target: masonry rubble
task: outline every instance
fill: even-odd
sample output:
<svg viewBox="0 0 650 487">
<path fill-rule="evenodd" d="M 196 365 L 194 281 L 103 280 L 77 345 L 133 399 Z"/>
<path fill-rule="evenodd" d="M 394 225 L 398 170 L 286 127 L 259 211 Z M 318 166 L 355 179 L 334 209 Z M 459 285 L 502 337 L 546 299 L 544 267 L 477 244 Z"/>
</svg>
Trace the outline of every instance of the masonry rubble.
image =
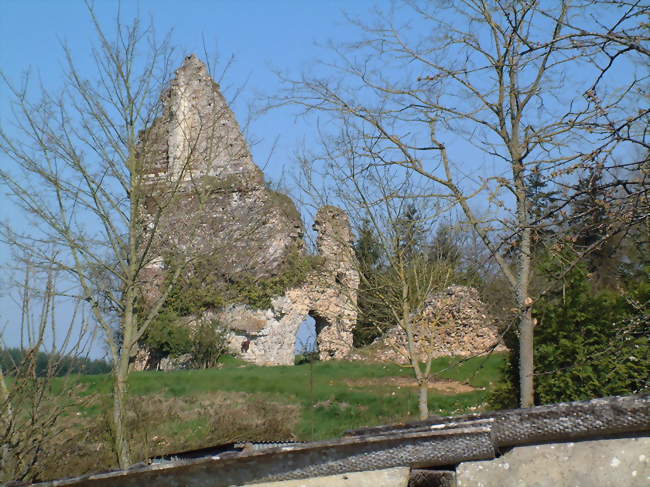
<svg viewBox="0 0 650 487">
<path fill-rule="evenodd" d="M 413 317 L 413 326 L 416 356 L 420 357 L 467 356 L 479 355 L 495 351 L 500 352 L 506 350 L 495 322 L 490 316 L 476 289 L 468 286 L 452 285 L 441 291 L 432 293 L 425 301 L 422 312 Z M 409 357 L 405 330 L 396 325 L 384 335 L 376 339 L 371 347 L 375 360 L 403 363 L 408 363 Z"/>
</svg>

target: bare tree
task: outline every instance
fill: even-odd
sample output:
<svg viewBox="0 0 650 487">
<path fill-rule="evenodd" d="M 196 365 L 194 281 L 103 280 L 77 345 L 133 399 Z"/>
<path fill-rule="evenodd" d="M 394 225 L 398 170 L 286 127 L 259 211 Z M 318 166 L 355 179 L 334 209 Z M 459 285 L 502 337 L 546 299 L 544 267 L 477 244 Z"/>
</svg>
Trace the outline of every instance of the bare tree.
<svg viewBox="0 0 650 487">
<path fill-rule="evenodd" d="M 218 119 L 206 115 L 190 103 L 182 113 L 171 113 L 165 102 L 169 87 L 172 63 L 176 61 L 169 37 L 158 38 L 152 26 L 143 25 L 137 19 L 127 26 L 118 18 L 109 35 L 89 6 L 98 42 L 92 53 L 95 72 L 86 78 L 70 49 L 64 46 L 65 64 L 64 88 L 56 94 L 38 86 L 40 100 L 35 102 L 27 82 L 18 87 L 4 80 L 13 97 L 14 125 L 0 128 L 0 148 L 13 163 L 0 171 L 0 177 L 18 207 L 30 218 L 30 227 L 19 231 L 6 224 L 2 228 L 3 237 L 9 244 L 28 253 L 36 266 L 53 269 L 71 283 L 69 293 L 87 303 L 107 342 L 113 364 L 113 394 L 112 423 L 116 456 L 121 469 L 129 466 L 132 458 L 125 423 L 127 384 L 130 366 L 138 350 L 138 343 L 163 306 L 176 279 L 196 256 L 186 248 L 195 231 L 191 211 L 184 220 L 178 217 L 178 206 L 186 203 L 198 215 L 205 198 L 193 172 L 199 152 L 203 162 L 228 142 L 212 135 L 218 128 Z M 167 155 L 167 135 L 173 133 L 176 152 Z"/>
<path fill-rule="evenodd" d="M 534 180 L 564 193 L 575 180 L 575 172 L 598 164 L 607 165 L 624 150 L 625 138 L 612 137 L 605 144 L 596 129 L 606 117 L 616 127 L 628 120 L 635 90 L 645 76 L 631 68 L 603 78 L 600 85 L 607 88 L 596 102 L 590 91 L 599 70 L 594 61 L 608 55 L 596 43 L 576 44 L 574 23 L 578 18 L 608 39 L 627 27 L 627 22 L 639 22 L 639 16 L 629 16 L 621 23 L 613 10 L 591 3 L 464 0 L 454 3 L 412 0 L 394 4 L 388 13 L 378 12 L 376 22 L 354 21 L 364 37 L 358 42 L 334 48 L 338 60 L 327 65 L 329 78 L 304 75 L 300 80 L 287 80 L 287 92 L 277 103 L 294 103 L 338 123 L 320 123 L 324 129 L 353 123 L 356 135 L 365 141 L 360 152 L 354 147 L 358 171 L 390 166 L 408 171 L 429 183 L 422 195 L 456 204 L 494 258 L 510 287 L 518 320 L 520 404 L 525 407 L 533 405 L 533 307 L 537 296 L 531 286 L 538 232 L 553 227 L 552 215 L 562 215 L 562 205 L 550 205 L 541 213 L 534 212 L 532 194 Z M 545 240 L 549 251 L 565 241 L 565 235 Z"/>
<path fill-rule="evenodd" d="M 586 98 L 600 109 L 599 119 L 593 121 L 592 130 L 601 133 L 603 146 L 622 141 L 628 141 L 650 151 L 648 132 L 650 121 L 650 109 L 637 101 L 648 98 L 647 89 L 644 82 L 647 77 L 647 63 L 650 56 L 650 34 L 648 30 L 647 18 L 650 13 L 650 7 L 641 0 L 592 0 L 581 5 L 590 15 L 566 17 L 562 20 L 548 12 L 549 17 L 554 21 L 561 21 L 565 29 L 564 36 L 550 42 L 562 42 L 570 39 L 572 47 L 580 49 L 589 55 L 593 66 L 591 84 L 584 94 Z M 607 81 L 609 76 L 617 76 L 620 71 L 635 68 L 644 73 L 635 82 L 626 86 L 640 98 L 628 99 L 633 103 L 627 107 L 627 117 L 621 118 L 614 113 L 610 116 L 610 108 L 603 104 L 601 99 L 611 87 Z M 542 44 L 527 47 L 531 52 L 548 47 Z M 600 16 L 596 17 L 593 12 L 600 12 Z"/>
<path fill-rule="evenodd" d="M 62 300 L 57 298 L 56 277 L 50 270 L 44 278 L 27 263 L 24 270 L 25 276 L 20 288 L 20 320 L 11 324 L 9 330 L 14 338 L 20 336 L 19 347 L 10 349 L 0 333 L 0 352 L 4 356 L 0 363 L 0 481 L 35 481 L 45 473 L 42 468 L 44 458 L 53 453 L 49 450 L 63 430 L 62 417 L 72 409 L 77 407 L 84 402 L 75 393 L 74 380 L 68 376 L 73 370 L 71 366 L 88 355 L 94 336 L 79 301 L 72 307 L 66 324 L 57 323 L 62 311 L 56 307 Z"/>
<path fill-rule="evenodd" d="M 337 137 L 320 140 L 327 153 L 323 156 L 301 155 L 302 175 L 297 182 L 303 192 L 318 206 L 334 201 L 345 209 L 359 232 L 362 225 L 373 233 L 378 252 L 376 262 L 365 262 L 359 254 L 356 258 L 364 303 L 354 299 L 360 313 L 364 312 L 360 305 L 377 311 L 369 317 L 380 334 L 396 326 L 401 330 L 404 341 L 398 340 L 396 353 L 402 355 L 412 368 L 418 387 L 418 403 L 420 419 L 426 419 L 429 414 L 428 395 L 439 330 L 444 324 L 430 313 L 427 317 L 423 315 L 427 300 L 435 292 L 446 288 L 451 282 L 454 272 L 453 266 L 441 259 L 432 259 L 425 251 L 433 226 L 441 210 L 433 200 L 423 197 L 409 173 L 400 168 L 358 165 L 357 155 L 363 148 L 364 140 L 349 123 Z"/>
<path fill-rule="evenodd" d="M 588 198 L 595 193 L 599 193 L 599 204 L 592 208 L 591 215 L 585 208 L 574 214 L 571 223 L 584 227 L 584 221 L 598 217 L 593 213 L 601 213 L 600 224 L 589 230 L 607 237 L 601 240 L 606 247 L 613 248 L 628 232 L 637 233 L 644 225 L 647 229 L 650 210 L 648 204 L 649 182 L 648 177 L 650 113 L 647 102 L 649 96 L 647 91 L 648 61 L 650 54 L 650 34 L 647 23 L 650 7 L 641 0 L 592 0 L 581 5 L 589 15 L 574 15 L 563 20 L 565 32 L 556 42 L 570 41 L 572 47 L 588 55 L 591 68 L 584 96 L 599 111 L 598 117 L 590 121 L 590 132 L 598 134 L 591 159 L 584 169 L 580 184 L 573 187 L 563 203 L 573 205 L 578 200 Z M 617 87 L 629 91 L 628 96 L 620 97 L 620 104 L 624 104 L 625 117 L 621 116 L 620 106 L 614 107 L 606 102 L 612 95 L 611 79 L 619 77 L 620 73 L 633 70 L 638 74 Z M 578 246 L 577 250 L 584 254 L 597 249 Z M 528 48 L 531 52 L 547 47 L 543 43 Z M 604 164 L 602 152 L 608 153 L 609 160 Z M 623 145 L 627 150 L 617 151 L 611 149 Z M 554 21 L 561 20 L 549 12 L 549 17 Z"/>
</svg>

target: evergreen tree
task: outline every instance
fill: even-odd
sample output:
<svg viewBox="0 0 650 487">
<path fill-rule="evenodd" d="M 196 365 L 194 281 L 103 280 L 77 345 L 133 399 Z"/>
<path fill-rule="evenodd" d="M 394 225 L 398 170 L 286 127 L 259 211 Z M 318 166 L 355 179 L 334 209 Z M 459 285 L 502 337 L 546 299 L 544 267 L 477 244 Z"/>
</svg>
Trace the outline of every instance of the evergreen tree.
<svg viewBox="0 0 650 487">
<path fill-rule="evenodd" d="M 447 224 L 443 224 L 438 227 L 428 250 L 429 258 L 434 261 L 444 261 L 454 268 L 460 267 L 462 258 L 463 250 L 458 243 L 453 227 Z"/>
<path fill-rule="evenodd" d="M 650 268 L 646 268 L 643 273 L 621 290 L 604 289 L 590 278 L 586 263 L 574 269 L 552 292 L 545 295 L 537 304 L 535 315 L 537 321 L 535 343 L 536 364 L 535 369 L 536 389 L 535 402 L 539 404 L 588 399 L 611 395 L 621 395 L 649 391 L 650 384 Z M 518 357 L 514 353 L 505 370 L 505 382 L 492 394 L 491 402 L 494 407 L 512 407 L 516 405 L 517 391 L 516 371 Z M 556 275 L 561 258 L 547 256 L 541 271 L 548 276 Z M 513 343 L 517 338 L 511 333 L 505 340 Z"/>
<path fill-rule="evenodd" d="M 576 195 L 571 204 L 571 216 L 565 225 L 567 233 L 571 234 L 574 248 L 579 252 L 586 253 L 584 261 L 592 283 L 598 287 L 605 289 L 613 289 L 619 284 L 620 270 L 624 234 L 618 222 L 612 218 L 612 208 L 615 198 L 614 191 L 597 166 L 589 169 L 584 176 L 580 178 L 574 189 Z"/>
<path fill-rule="evenodd" d="M 393 223 L 393 227 L 392 231 L 395 239 L 394 252 L 402 259 L 406 262 L 412 261 L 418 255 L 422 253 L 427 233 L 427 229 L 424 222 L 419 213 L 418 209 L 414 203 L 409 203 L 402 211 Z"/>
<path fill-rule="evenodd" d="M 362 222 L 354 248 L 359 268 L 360 282 L 357 297 L 358 314 L 356 326 L 354 330 L 354 346 L 359 347 L 370 344 L 385 331 L 391 321 L 385 306 L 376 299 L 376 288 L 383 281 L 382 276 L 387 272 L 383 263 L 383 247 L 377 236 L 373 224 L 365 218 Z"/>
</svg>

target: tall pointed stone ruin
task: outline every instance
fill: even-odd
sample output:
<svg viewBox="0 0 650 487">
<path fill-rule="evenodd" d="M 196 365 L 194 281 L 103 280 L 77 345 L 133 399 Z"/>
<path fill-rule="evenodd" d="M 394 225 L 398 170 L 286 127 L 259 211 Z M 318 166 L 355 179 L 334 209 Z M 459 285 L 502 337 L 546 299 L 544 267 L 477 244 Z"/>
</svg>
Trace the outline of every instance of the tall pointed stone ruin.
<svg viewBox="0 0 650 487">
<path fill-rule="evenodd" d="M 145 165 L 149 184 L 156 188 L 169 188 L 180 183 L 181 189 L 172 204 L 177 207 L 171 212 L 163 211 L 165 229 L 161 232 L 172 246 L 191 250 L 199 254 L 211 254 L 220 273 L 230 276 L 245 273 L 257 277 L 271 275 L 279 271 L 290 252 L 302 249 L 304 232 L 300 216 L 293 203 L 287 196 L 268 190 L 261 170 L 253 161 L 248 145 L 233 114 L 221 92 L 217 83 L 212 80 L 206 67 L 195 55 L 186 58 L 163 97 L 163 114 L 154 123 L 145 141 L 150 145 L 144 154 L 151 154 Z M 157 209 L 154 202 L 149 209 L 154 214 Z"/>
<path fill-rule="evenodd" d="M 255 163 L 236 119 L 204 63 L 193 55 L 187 57 L 162 97 L 162 114 L 142 136 L 141 149 L 146 183 L 150 189 L 144 205 L 149 225 L 156 225 L 154 245 L 160 255 L 149 264 L 150 287 L 159 287 L 176 253 L 200 255 L 210 268 L 211 279 L 232 282 L 241 279 L 255 280 L 281 275 L 292 256 L 305 255 L 303 238 L 304 229 L 300 215 L 290 197 L 267 188 L 262 171 Z M 254 309 L 243 304 L 231 303 L 227 308 L 210 310 L 209 316 L 216 316 L 231 329 L 231 346 L 245 359 L 261 364 L 293 364 L 297 329 L 308 314 L 316 319 L 320 354 L 323 359 L 346 357 L 352 348 L 352 329 L 356 322 L 356 297 L 359 279 L 355 269 L 351 233 L 347 215 L 336 207 L 325 207 L 318 212 L 316 229 L 322 265 L 308 276 L 301 285 L 274 298 L 269 309 Z"/>
</svg>

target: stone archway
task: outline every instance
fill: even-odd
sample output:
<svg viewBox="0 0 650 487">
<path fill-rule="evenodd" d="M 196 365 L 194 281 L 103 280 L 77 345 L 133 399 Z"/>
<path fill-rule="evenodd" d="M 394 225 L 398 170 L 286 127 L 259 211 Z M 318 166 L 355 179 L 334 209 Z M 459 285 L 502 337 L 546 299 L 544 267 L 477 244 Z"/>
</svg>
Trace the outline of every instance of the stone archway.
<svg viewBox="0 0 650 487">
<path fill-rule="evenodd" d="M 296 346 L 296 336 L 301 324 L 309 314 L 315 321 L 318 349 L 321 360 L 346 358 L 352 350 L 352 331 L 357 318 L 356 300 L 359 278 L 354 261 L 354 253 L 351 243 L 352 237 L 347 215 L 339 208 L 327 206 L 320 209 L 315 220 L 314 228 L 318 233 L 317 246 L 322 263 L 319 269 L 313 271 L 302 286 L 287 290 L 284 294 L 271 300 L 271 308 L 263 310 L 254 310 L 242 305 L 231 307 L 219 313 L 219 320 L 233 330 L 232 348 L 244 359 L 262 365 L 293 365 Z M 241 348 L 245 341 L 247 349 Z"/>
<path fill-rule="evenodd" d="M 334 325 L 327 317 L 315 310 L 311 309 L 300 324 L 296 332 L 295 349 L 295 355 L 313 354 L 317 354 L 320 360 L 326 360 L 336 358 L 341 358 L 341 346 L 347 348 L 348 344 L 346 339 L 342 340 L 346 343 L 341 343 L 341 329 L 333 329 Z M 332 337 L 337 337 L 333 345 L 332 341 Z"/>
<path fill-rule="evenodd" d="M 299 355 L 312 354 L 318 351 L 317 337 L 316 320 L 309 314 L 307 314 L 301 323 L 296 334 L 295 351 L 295 355 Z"/>
</svg>

